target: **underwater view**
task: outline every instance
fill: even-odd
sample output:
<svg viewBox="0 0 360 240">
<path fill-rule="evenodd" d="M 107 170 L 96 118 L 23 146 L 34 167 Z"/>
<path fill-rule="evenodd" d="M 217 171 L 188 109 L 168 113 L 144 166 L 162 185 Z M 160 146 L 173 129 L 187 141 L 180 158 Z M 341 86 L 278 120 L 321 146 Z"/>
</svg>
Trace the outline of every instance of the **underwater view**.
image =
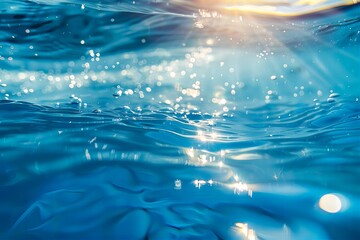
<svg viewBox="0 0 360 240">
<path fill-rule="evenodd" d="M 54 0 L 1 0 L 0 5 L 0 240 L 74 239 L 169 240 L 173 239 L 274 240 L 334 240 L 358 239 L 360 234 L 360 5 L 356 0 Z"/>
</svg>

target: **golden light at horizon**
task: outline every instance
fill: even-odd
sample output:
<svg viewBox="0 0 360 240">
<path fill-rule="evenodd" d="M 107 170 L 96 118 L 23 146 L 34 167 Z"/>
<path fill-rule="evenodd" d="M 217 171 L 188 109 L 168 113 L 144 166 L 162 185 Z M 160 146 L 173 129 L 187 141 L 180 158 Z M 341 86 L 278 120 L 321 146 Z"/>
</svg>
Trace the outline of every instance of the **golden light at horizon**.
<svg viewBox="0 0 360 240">
<path fill-rule="evenodd" d="M 268 15 L 272 15 L 288 17 L 304 15 L 342 6 L 358 4 L 360 0 L 340 0 L 336 1 L 324 0 L 219 0 L 197 0 L 189 2 L 184 0 L 173 0 L 173 3 L 180 5 L 188 5 L 201 9 L 209 9 L 222 13 L 234 14 L 239 13 L 252 13 Z"/>
<path fill-rule="evenodd" d="M 255 4 L 250 1 L 240 1 L 240 4 L 235 4 L 239 1 L 229 1 L 230 2 L 234 2 L 236 3 L 230 6 L 226 5 L 222 7 L 224 10 L 237 13 L 238 12 L 243 13 L 245 12 L 262 14 L 267 15 L 274 15 L 278 16 L 291 17 L 309 14 L 326 10 L 342 6 L 358 4 L 358 0 L 347 0 L 335 2 L 331 2 L 327 0 L 300 0 L 291 2 L 291 1 L 256 1 Z M 263 2 L 263 4 L 258 3 Z"/>
<path fill-rule="evenodd" d="M 318 5 L 326 3 L 347 4 L 355 4 L 359 2 L 356 0 L 341 0 L 334 2 L 335 1 L 323 0 L 269 0 L 216 0 L 195 0 L 194 2 L 198 5 L 202 5 L 212 7 L 210 6 L 229 5 L 247 5 L 268 6 L 297 6 L 304 5 L 302 6 L 309 5 Z M 184 2 L 181 0 L 174 0 L 174 2 Z"/>
</svg>

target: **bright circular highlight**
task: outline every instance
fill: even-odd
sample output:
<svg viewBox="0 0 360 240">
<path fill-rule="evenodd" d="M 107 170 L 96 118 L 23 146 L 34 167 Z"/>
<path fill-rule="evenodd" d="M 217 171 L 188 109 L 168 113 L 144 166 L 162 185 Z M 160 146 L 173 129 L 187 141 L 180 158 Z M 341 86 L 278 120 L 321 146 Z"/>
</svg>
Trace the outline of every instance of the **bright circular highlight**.
<svg viewBox="0 0 360 240">
<path fill-rule="evenodd" d="M 336 213 L 340 211 L 342 207 L 342 203 L 339 197 L 334 194 L 326 194 L 322 196 L 319 201 L 319 207 L 323 210 L 329 213 Z"/>
</svg>

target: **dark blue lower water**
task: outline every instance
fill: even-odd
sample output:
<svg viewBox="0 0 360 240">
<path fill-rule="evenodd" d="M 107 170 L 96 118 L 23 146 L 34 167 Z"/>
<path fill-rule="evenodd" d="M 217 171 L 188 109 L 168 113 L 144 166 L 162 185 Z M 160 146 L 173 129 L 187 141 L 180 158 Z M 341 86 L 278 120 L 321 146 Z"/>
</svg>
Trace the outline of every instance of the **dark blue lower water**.
<svg viewBox="0 0 360 240">
<path fill-rule="evenodd" d="M 355 239 L 359 236 L 360 208 L 360 71 L 359 47 L 360 33 L 358 4 L 339 1 L 290 1 L 286 4 L 275 1 L 259 1 L 253 5 L 246 1 L 215 3 L 172 1 L 88 1 L 81 3 L 74 1 L 6 1 L 0 4 L 0 239 L 243 239 L 247 240 L 274 239 Z"/>
</svg>

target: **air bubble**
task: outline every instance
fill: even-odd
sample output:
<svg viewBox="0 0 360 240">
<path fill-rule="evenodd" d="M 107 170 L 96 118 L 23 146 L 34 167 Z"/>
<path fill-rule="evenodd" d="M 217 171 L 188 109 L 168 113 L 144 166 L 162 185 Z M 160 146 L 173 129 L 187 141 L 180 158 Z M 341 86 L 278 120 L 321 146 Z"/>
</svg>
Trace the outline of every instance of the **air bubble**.
<svg viewBox="0 0 360 240">
<path fill-rule="evenodd" d="M 331 93 L 328 98 L 335 98 L 341 96 L 337 93 Z"/>
</svg>

